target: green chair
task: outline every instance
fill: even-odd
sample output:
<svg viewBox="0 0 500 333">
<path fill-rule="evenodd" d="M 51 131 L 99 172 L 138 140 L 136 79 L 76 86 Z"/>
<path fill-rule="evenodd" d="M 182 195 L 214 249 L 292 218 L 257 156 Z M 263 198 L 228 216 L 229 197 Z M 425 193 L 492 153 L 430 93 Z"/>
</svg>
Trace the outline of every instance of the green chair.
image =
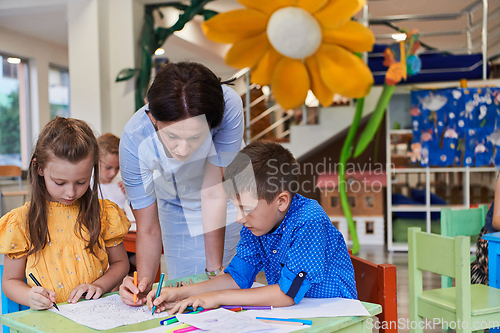
<svg viewBox="0 0 500 333">
<path fill-rule="evenodd" d="M 443 208 L 441 211 L 441 235 L 450 237 L 463 236 L 478 236 L 485 223 L 485 219 L 488 209 L 488 205 L 479 205 L 478 208 L 469 209 L 453 210 L 449 208 Z M 441 288 L 447 288 L 452 287 L 452 278 L 445 276 L 441 276 Z M 476 258 L 475 254 L 470 256 L 470 262 L 473 262 Z"/>
<path fill-rule="evenodd" d="M 470 285 L 470 238 L 465 236 L 458 236 L 454 238 L 422 232 L 420 228 L 408 228 L 409 281 L 410 303 L 410 333 L 422 332 L 425 325 L 423 318 L 436 322 L 440 321 L 441 325 L 454 329 L 458 332 L 466 332 L 479 331 L 497 326 L 500 319 L 500 289 L 478 284 Z M 422 274 L 423 270 L 455 278 L 456 287 L 428 290 L 423 290 L 423 281 Z"/>
</svg>

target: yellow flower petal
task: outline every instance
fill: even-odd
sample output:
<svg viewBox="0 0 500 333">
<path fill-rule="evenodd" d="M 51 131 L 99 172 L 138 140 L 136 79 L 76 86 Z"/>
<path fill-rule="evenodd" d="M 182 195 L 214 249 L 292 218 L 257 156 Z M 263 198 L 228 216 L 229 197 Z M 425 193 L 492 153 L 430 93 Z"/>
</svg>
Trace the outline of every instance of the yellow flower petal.
<svg viewBox="0 0 500 333">
<path fill-rule="evenodd" d="M 255 67 L 251 69 L 251 82 L 263 85 L 271 84 L 271 78 L 272 72 L 276 65 L 276 64 L 283 56 L 279 53 L 272 47 L 269 47 L 267 51 L 264 54 L 262 58 Z"/>
<path fill-rule="evenodd" d="M 326 29 L 335 29 L 346 23 L 356 13 L 364 6 L 366 0 L 331 0 L 330 3 L 314 15 L 319 22 L 322 27 Z"/>
<path fill-rule="evenodd" d="M 334 93 L 326 86 L 321 78 L 319 65 L 317 60 L 315 56 L 312 56 L 305 59 L 306 65 L 310 75 L 311 83 L 311 89 L 313 93 L 316 97 L 322 106 L 326 107 L 332 104 Z"/>
<path fill-rule="evenodd" d="M 298 0 L 297 3 L 297 7 L 299 7 L 309 12 L 310 13 L 314 13 L 323 8 L 328 2 L 328 0 Z"/>
<path fill-rule="evenodd" d="M 267 34 L 263 33 L 255 37 L 250 38 L 234 43 L 227 53 L 225 57 L 225 62 L 229 65 L 237 68 L 252 67 L 256 65 L 259 60 L 267 50 L 271 46 L 267 38 Z"/>
<path fill-rule="evenodd" d="M 320 69 L 321 77 L 328 88 L 337 93 L 345 97 L 358 98 L 364 97 L 369 91 L 373 83 L 373 77 L 371 72 L 365 63 L 359 58 L 350 52 L 338 46 L 327 44 L 323 44 L 318 51 L 316 55 Z"/>
<path fill-rule="evenodd" d="M 269 16 L 275 11 L 280 8 L 284 6 L 277 1 L 261 0 L 237 0 L 240 4 L 246 7 L 259 11 L 268 15 Z M 294 1 L 290 1 L 288 2 L 292 2 Z M 288 5 L 289 6 L 292 4 Z"/>
<path fill-rule="evenodd" d="M 323 41 L 326 43 L 339 45 L 353 52 L 367 52 L 372 50 L 375 39 L 374 35 L 371 30 L 361 24 L 361 23 L 353 21 L 349 21 L 345 24 L 337 29 L 323 29 Z"/>
<path fill-rule="evenodd" d="M 310 85 L 307 69 L 301 60 L 284 57 L 277 63 L 272 76 L 271 87 L 277 103 L 281 105 L 284 109 L 291 109 L 301 106 L 305 101 Z"/>
<path fill-rule="evenodd" d="M 264 14 L 258 11 L 251 9 L 238 9 L 232 11 L 224 12 L 216 15 L 207 21 L 203 22 L 202 27 L 205 34 L 212 41 L 220 43 L 233 43 L 260 34 L 266 30 L 267 26 L 268 17 Z"/>
<path fill-rule="evenodd" d="M 296 6 L 297 0 L 269 0 L 276 2 L 281 7 Z"/>
</svg>

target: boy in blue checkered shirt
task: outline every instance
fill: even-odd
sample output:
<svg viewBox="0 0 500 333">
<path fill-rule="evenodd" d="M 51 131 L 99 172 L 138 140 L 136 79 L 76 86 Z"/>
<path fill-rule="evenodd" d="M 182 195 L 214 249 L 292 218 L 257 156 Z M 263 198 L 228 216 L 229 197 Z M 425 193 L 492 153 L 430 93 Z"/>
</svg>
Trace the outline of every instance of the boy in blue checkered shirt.
<svg viewBox="0 0 500 333">
<path fill-rule="evenodd" d="M 290 152 L 279 144 L 272 142 L 258 141 L 250 144 L 243 149 L 225 171 L 223 186 L 229 198 L 238 209 L 237 222 L 243 224 L 237 249 L 237 253 L 223 274 L 202 283 L 175 288 L 163 288 L 160 296 L 154 300 L 155 292 L 151 291 L 147 297 L 147 303 L 150 308 L 156 304 L 158 312 L 168 309 L 170 314 L 183 311 L 187 306 L 213 308 L 223 305 L 270 305 L 276 307 L 288 306 L 299 303 L 303 297 L 322 298 L 338 297 L 356 299 L 357 295 L 352 264 L 342 235 L 332 224 L 327 215 L 317 201 L 309 199 L 295 193 L 299 189 L 298 176 L 298 164 Z M 259 288 L 251 288 L 257 274 L 263 268 L 269 285 Z"/>
</svg>

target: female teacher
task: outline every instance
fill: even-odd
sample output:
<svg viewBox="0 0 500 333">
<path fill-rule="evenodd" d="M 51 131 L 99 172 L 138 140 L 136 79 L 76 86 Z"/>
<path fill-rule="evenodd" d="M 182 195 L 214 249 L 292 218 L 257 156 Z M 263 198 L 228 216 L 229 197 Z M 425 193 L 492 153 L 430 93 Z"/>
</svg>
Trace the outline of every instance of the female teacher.
<svg viewBox="0 0 500 333">
<path fill-rule="evenodd" d="M 126 125 L 120 141 L 120 169 L 127 196 L 137 223 L 136 249 L 138 276 L 138 287 L 134 285 L 132 278 L 126 277 L 120 287 L 120 294 L 124 303 L 131 305 L 142 305 L 151 288 L 158 269 L 163 244 L 169 279 L 205 272 L 210 277 L 217 275 L 235 254 L 241 226 L 236 222 L 236 208 L 229 203 L 221 184 L 223 171 L 242 146 L 244 129 L 241 97 L 232 89 L 222 84 L 220 78 L 203 65 L 190 62 L 168 63 L 158 73 L 148 93 L 148 104 L 136 112 Z M 133 293 L 139 293 L 137 303 L 133 302 Z"/>
</svg>

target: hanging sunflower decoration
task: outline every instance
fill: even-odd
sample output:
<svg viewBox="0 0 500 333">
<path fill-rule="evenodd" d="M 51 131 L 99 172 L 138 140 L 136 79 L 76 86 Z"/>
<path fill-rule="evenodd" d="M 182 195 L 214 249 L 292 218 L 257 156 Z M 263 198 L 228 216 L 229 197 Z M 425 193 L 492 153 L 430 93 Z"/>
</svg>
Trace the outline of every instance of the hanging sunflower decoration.
<svg viewBox="0 0 500 333">
<path fill-rule="evenodd" d="M 303 104 L 310 89 L 322 105 L 327 106 L 331 104 L 335 93 L 352 98 L 360 98 L 365 96 L 373 83 L 373 77 L 368 67 L 355 53 L 371 51 L 374 41 L 374 34 L 360 23 L 350 20 L 363 6 L 366 0 L 236 0 L 247 8 L 221 13 L 204 22 L 202 27 L 207 37 L 215 42 L 232 44 L 224 59 L 228 65 L 238 68 L 251 67 L 251 82 L 271 86 L 276 101 L 285 109 L 295 108 Z"/>
</svg>

